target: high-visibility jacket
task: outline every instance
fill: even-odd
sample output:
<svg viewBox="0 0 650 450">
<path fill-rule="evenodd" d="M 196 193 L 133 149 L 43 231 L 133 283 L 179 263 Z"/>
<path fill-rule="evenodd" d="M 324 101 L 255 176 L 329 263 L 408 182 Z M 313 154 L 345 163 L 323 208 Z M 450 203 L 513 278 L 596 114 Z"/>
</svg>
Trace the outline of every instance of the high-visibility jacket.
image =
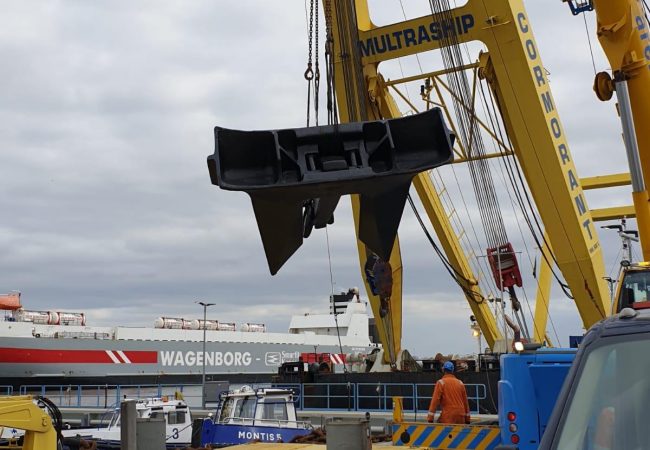
<svg viewBox="0 0 650 450">
<path fill-rule="evenodd" d="M 428 411 L 433 414 L 440 405 L 442 411 L 438 421 L 440 423 L 447 423 L 462 424 L 469 423 L 470 415 L 469 406 L 465 387 L 463 383 L 452 374 L 447 373 L 436 383 Z"/>
</svg>

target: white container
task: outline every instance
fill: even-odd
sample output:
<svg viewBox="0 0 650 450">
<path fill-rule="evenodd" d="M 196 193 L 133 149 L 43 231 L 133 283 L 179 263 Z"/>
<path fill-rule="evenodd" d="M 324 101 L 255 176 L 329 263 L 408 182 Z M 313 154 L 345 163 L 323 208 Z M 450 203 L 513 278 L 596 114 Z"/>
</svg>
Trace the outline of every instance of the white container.
<svg viewBox="0 0 650 450">
<path fill-rule="evenodd" d="M 59 317 L 58 313 L 51 311 L 31 311 L 20 309 L 12 313 L 15 320 L 19 322 L 31 322 L 35 324 L 54 325 L 59 324 Z"/>
<path fill-rule="evenodd" d="M 184 320 L 181 318 L 159 317 L 154 321 L 154 328 L 171 329 L 183 329 L 183 324 Z"/>
<path fill-rule="evenodd" d="M 236 324 L 234 323 L 222 322 L 218 322 L 218 330 L 221 331 L 236 331 Z"/>
<path fill-rule="evenodd" d="M 246 332 L 251 332 L 262 333 L 266 332 L 266 329 L 265 324 L 249 323 L 243 323 L 241 326 L 241 331 Z"/>
<path fill-rule="evenodd" d="M 85 326 L 86 322 L 85 314 L 81 313 L 57 312 L 58 316 L 58 322 L 60 325 L 81 326 Z"/>
</svg>

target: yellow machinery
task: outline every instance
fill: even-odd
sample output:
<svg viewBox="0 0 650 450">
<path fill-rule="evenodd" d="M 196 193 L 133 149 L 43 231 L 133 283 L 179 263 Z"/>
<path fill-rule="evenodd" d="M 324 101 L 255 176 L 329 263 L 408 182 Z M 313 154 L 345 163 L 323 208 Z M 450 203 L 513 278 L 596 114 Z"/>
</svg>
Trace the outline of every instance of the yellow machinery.
<svg viewBox="0 0 650 450">
<path fill-rule="evenodd" d="M 570 0 L 596 8 L 599 24 L 598 34 L 614 69 L 614 82 L 601 75 L 597 78 L 597 92 L 603 99 L 617 90 L 620 103 L 629 98 L 629 108 L 621 108 L 622 114 L 635 119 L 623 120 L 627 148 L 638 140 L 640 161 L 630 177 L 625 174 L 581 179 L 577 173 L 527 14 L 522 0 L 469 0 L 462 6 L 433 13 L 425 16 L 379 27 L 371 22 L 367 0 L 322 0 L 328 30 L 326 55 L 334 72 L 327 74 L 328 88 L 334 86 L 338 108 L 332 113 L 343 122 L 362 122 L 397 118 L 402 114 L 389 91 L 395 90 L 415 113 L 420 111 L 397 88 L 403 82 L 422 81 L 421 94 L 427 109 L 434 104 L 429 95 L 446 87 L 439 75 L 472 70 L 487 83 L 503 120 L 506 136 L 491 134 L 500 147 L 497 152 L 479 156 L 488 158 L 514 154 L 543 224 L 542 261 L 539 274 L 532 338 L 538 342 L 548 341 L 546 330 L 551 281 L 555 265 L 560 270 L 586 328 L 609 315 L 609 293 L 606 281 L 602 251 L 594 222 L 629 215 L 635 211 L 628 207 L 591 211 L 588 206 L 583 190 L 626 184 L 632 179 L 635 208 L 639 220 L 642 242 L 648 243 L 648 194 L 643 181 L 643 173 L 650 173 L 649 131 L 643 128 L 650 109 L 647 86 L 649 80 L 650 40 L 639 0 L 593 0 Z M 490 348 L 504 339 L 457 234 L 429 173 L 421 172 L 412 180 L 453 273 Z M 402 269 L 399 240 L 395 239 L 388 266 L 391 271 L 390 295 L 372 295 L 373 287 L 365 276 L 366 287 L 384 349 L 384 362 L 392 367 L 399 366 L 402 330 Z M 381 62 L 438 49 L 455 47 L 478 40 L 487 47 L 472 63 L 387 81 L 378 70 Z M 455 164 L 477 159 L 471 151 L 474 141 L 467 141 L 456 150 Z M 471 126 L 484 125 L 475 116 L 474 105 L 478 103 L 475 83 L 471 98 L 460 104 L 472 118 Z M 366 272 L 373 253 L 358 238 L 358 249 L 361 271 Z M 352 204 L 357 236 L 360 228 L 360 198 L 352 194 Z M 287 259 L 303 239 L 296 235 L 296 241 L 284 251 Z M 310 59 L 305 78 L 314 79 L 312 68 Z M 319 217 L 322 226 L 329 222 L 329 217 Z M 625 97 L 623 89 L 629 89 L 631 95 Z"/>
<path fill-rule="evenodd" d="M 22 447 L 23 450 L 56 450 L 57 446 L 57 435 L 52 423 L 51 417 L 44 411 L 35 404 L 31 396 L 9 396 L 7 397 L 0 397 L 0 427 L 7 427 L 20 429 L 25 431 L 24 439 Z"/>
<path fill-rule="evenodd" d="M 589 326 L 606 316 L 608 292 L 603 276 L 604 268 L 602 254 L 593 219 L 587 204 L 552 96 L 528 18 L 521 0 L 470 0 L 463 6 L 451 11 L 454 20 L 449 23 L 435 23 L 431 15 L 377 28 L 370 20 L 367 3 L 363 0 L 356 0 L 356 9 L 346 2 L 331 0 L 333 36 L 351 33 L 347 39 L 335 39 L 336 88 L 341 121 L 373 120 L 382 117 L 397 117 L 400 113 L 388 91 L 389 85 L 378 72 L 379 62 L 440 48 L 440 34 L 446 29 L 454 31 L 460 43 L 478 40 L 486 45 L 488 53 L 480 56 L 479 71 L 488 80 L 500 107 L 509 136 L 544 225 L 548 244 L 553 250 L 556 262 L 570 289 L 585 326 Z M 414 184 L 451 265 L 468 280 L 476 280 L 445 212 L 439 197 L 428 175 L 424 173 L 416 177 Z M 469 304 L 490 346 L 502 337 L 487 303 L 478 301 L 476 296 L 467 295 Z M 393 295 L 392 339 L 382 339 L 385 344 L 394 348 L 393 354 L 399 352 L 401 283 L 395 283 Z M 539 294 L 546 297 L 541 302 L 538 297 L 535 328 L 537 341 L 544 339 L 548 304 L 548 291 L 541 287 Z M 342 43 L 356 43 L 357 26 L 361 53 L 361 70 L 350 70 L 354 48 L 341 48 Z M 394 251 L 390 260 L 397 279 L 401 277 L 400 251 Z M 437 73 L 425 73 L 407 79 L 431 80 Z M 366 253 L 363 244 L 359 243 L 359 253 L 363 267 Z M 550 280 L 549 268 L 542 267 L 542 275 Z M 377 317 L 378 299 L 370 297 Z M 471 285 L 465 290 L 480 294 L 476 285 Z M 462 155 L 456 162 L 466 162 Z M 399 81 L 392 80 L 391 87 Z"/>
<path fill-rule="evenodd" d="M 440 48 L 443 33 L 454 33 L 458 42 L 482 41 L 489 51 L 479 56 L 478 69 L 481 76 L 488 81 L 496 98 L 513 147 L 545 227 L 545 237 L 534 321 L 534 340 L 544 341 L 550 291 L 551 269 L 549 262 L 557 264 L 568 285 L 586 328 L 610 314 L 602 254 L 593 221 L 636 216 L 644 258 L 650 260 L 650 204 L 643 179 L 650 176 L 650 130 L 647 125 L 650 118 L 650 29 L 640 0 L 586 0 L 597 13 L 599 40 L 610 61 L 614 78 L 599 73 L 594 87 L 600 99 L 607 99 L 617 92 L 632 175 L 634 208 L 620 207 L 589 211 L 582 189 L 602 188 L 630 183 L 630 174 L 617 174 L 581 180 L 576 171 L 526 12 L 520 0 L 469 0 L 466 5 L 451 11 L 449 23 L 438 21 L 431 15 L 377 28 L 371 21 L 367 1 L 357 0 L 354 9 L 340 1 L 332 0 L 331 7 L 338 13 L 332 15 L 332 28 L 349 34 L 348 38 L 335 40 L 336 83 L 341 121 L 369 120 L 400 115 L 397 107 L 388 90 L 405 81 L 422 80 L 431 86 L 442 72 L 432 72 L 386 82 L 377 69 L 382 61 Z M 464 292 L 479 293 L 468 263 L 428 174 L 420 174 L 413 182 L 450 262 L 470 282 Z M 489 309 L 473 295 L 465 295 L 490 347 L 501 336 Z M 394 305 L 391 329 L 400 331 L 401 283 L 395 283 L 392 299 Z M 396 278 L 402 280 L 399 249 L 397 241 L 391 262 Z M 390 338 L 383 336 L 383 342 L 394 348 L 393 355 L 399 351 L 399 331 Z M 361 70 L 350 70 L 355 52 L 357 28 Z M 630 149 L 637 141 L 640 170 L 635 170 L 634 155 Z M 648 271 L 647 265 L 634 265 L 634 273 L 637 278 L 640 271 Z M 367 252 L 359 241 L 359 253 L 362 266 Z M 467 162 L 467 155 L 462 153 L 456 162 Z M 378 300 L 370 297 L 376 312 Z M 632 111 L 625 117 L 625 109 Z"/>
<path fill-rule="evenodd" d="M 648 210 L 648 194 L 642 180 L 650 178 L 650 131 L 647 126 L 650 115 L 650 32 L 644 11 L 640 0 L 594 0 L 593 5 L 597 15 L 597 30 L 598 38 L 609 61 L 613 72 L 613 81 L 606 72 L 597 75 L 594 87 L 599 98 L 603 100 L 610 99 L 615 90 L 619 101 L 619 113 L 622 119 L 625 133 L 626 119 L 634 122 L 631 131 L 633 136 L 626 137 L 626 143 L 628 147 L 636 145 L 629 140 L 636 140 L 641 168 L 639 175 L 642 186 L 634 189 L 634 201 L 644 260 L 650 260 L 650 214 Z M 625 117 L 625 104 L 629 102 L 632 117 Z M 635 174 L 633 168 L 631 172 L 633 186 Z"/>
<path fill-rule="evenodd" d="M 645 182 L 650 176 L 650 131 L 647 125 L 650 118 L 650 30 L 642 0 L 563 0 L 568 2 L 574 15 L 595 9 L 597 20 L 597 33 L 599 41 L 609 61 L 612 72 L 612 76 L 605 72 L 597 73 L 594 85 L 594 89 L 598 98 L 604 101 L 610 100 L 616 91 L 618 101 L 617 110 L 622 122 L 623 133 L 630 169 L 630 176 L 623 177 L 619 175 L 620 180 L 624 179 L 632 184 L 634 208 L 632 214 L 620 214 L 616 216 L 636 216 L 639 237 L 644 261 L 650 261 L 650 207 L 648 191 Z M 646 286 L 650 280 L 650 268 L 647 263 L 632 264 L 632 258 L 628 255 L 619 280 L 615 298 L 613 312 L 634 303 L 647 301 Z"/>
</svg>

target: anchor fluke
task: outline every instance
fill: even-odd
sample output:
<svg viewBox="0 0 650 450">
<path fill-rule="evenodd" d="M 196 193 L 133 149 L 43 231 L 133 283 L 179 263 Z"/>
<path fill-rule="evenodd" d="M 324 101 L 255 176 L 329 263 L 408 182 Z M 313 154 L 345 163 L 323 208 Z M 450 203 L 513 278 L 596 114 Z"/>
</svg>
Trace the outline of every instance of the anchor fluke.
<svg viewBox="0 0 650 450">
<path fill-rule="evenodd" d="M 419 114 L 393 119 L 304 128 L 258 131 L 241 131 L 215 127 L 215 152 L 207 158 L 212 183 L 226 190 L 244 191 L 250 195 L 271 273 L 275 274 L 299 247 L 314 228 L 321 228 L 333 222 L 333 213 L 342 195 L 359 193 L 361 206 L 359 236 L 369 249 L 385 260 L 389 259 L 412 178 L 419 172 L 451 162 L 454 136 L 446 127 L 440 110 L 435 108 Z"/>
</svg>

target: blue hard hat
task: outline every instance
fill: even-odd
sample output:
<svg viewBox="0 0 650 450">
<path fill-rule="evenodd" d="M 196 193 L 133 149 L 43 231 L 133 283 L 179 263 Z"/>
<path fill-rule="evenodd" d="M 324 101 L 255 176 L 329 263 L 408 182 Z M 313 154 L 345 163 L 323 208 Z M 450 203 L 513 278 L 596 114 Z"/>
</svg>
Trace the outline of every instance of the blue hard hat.
<svg viewBox="0 0 650 450">
<path fill-rule="evenodd" d="M 455 368 L 453 363 L 450 361 L 446 361 L 443 365 L 443 370 L 449 372 L 454 372 Z"/>
</svg>

